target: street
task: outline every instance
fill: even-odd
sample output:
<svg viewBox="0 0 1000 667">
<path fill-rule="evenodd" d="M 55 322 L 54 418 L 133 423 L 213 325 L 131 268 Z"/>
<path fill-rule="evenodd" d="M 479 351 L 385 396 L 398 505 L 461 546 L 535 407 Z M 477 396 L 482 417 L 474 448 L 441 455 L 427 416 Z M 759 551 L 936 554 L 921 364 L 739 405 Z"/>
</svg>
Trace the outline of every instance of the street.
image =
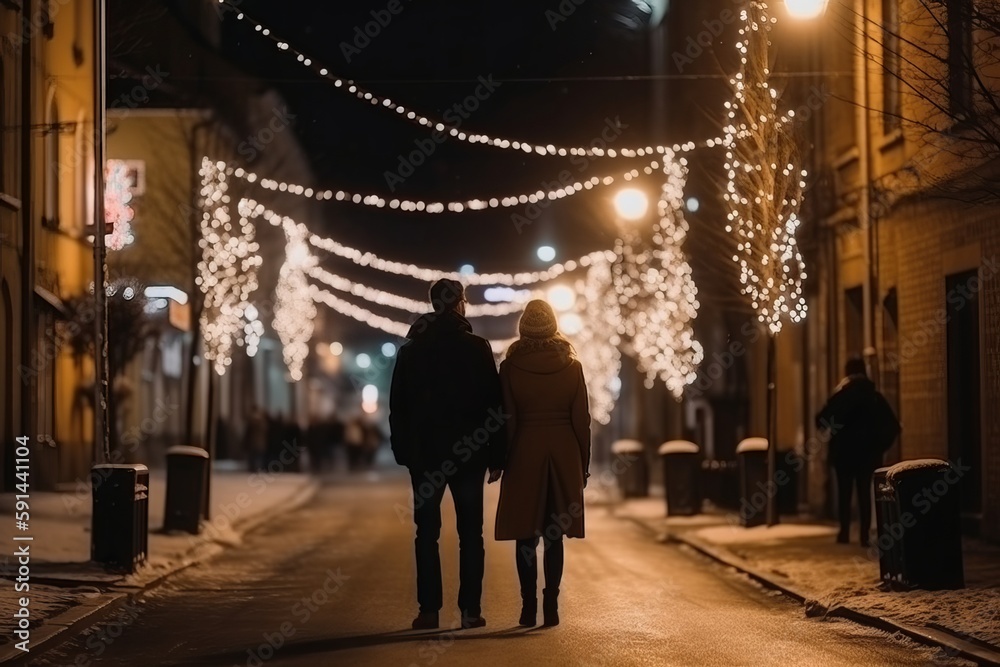
<svg viewBox="0 0 1000 667">
<path fill-rule="evenodd" d="M 487 564 L 483 609 L 486 628 L 459 632 L 454 604 L 457 588 L 457 548 L 453 509 L 447 496 L 443 510 L 442 555 L 445 589 L 441 631 L 416 633 L 407 629 L 416 611 L 411 521 L 404 513 L 409 487 L 397 472 L 378 472 L 368 476 L 331 480 L 309 505 L 246 536 L 245 543 L 180 574 L 75 639 L 34 658 L 31 665 L 405 665 L 670 665 L 955 665 L 968 663 L 935 658 L 941 653 L 842 621 L 807 620 L 799 607 L 677 546 L 660 544 L 632 524 L 612 516 L 608 507 L 591 507 L 587 514 L 588 538 L 568 542 L 561 608 L 562 624 L 555 628 L 518 628 L 519 601 L 511 544 L 491 540 L 498 485 L 488 486 L 486 521 Z"/>
</svg>

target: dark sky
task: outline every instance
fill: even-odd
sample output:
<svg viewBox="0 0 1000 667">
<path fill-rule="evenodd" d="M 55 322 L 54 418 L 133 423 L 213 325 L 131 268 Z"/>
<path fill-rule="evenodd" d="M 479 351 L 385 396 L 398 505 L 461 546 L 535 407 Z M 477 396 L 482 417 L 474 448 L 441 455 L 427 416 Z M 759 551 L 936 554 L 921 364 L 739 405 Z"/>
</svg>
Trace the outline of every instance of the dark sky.
<svg viewBox="0 0 1000 667">
<path fill-rule="evenodd" d="M 590 144 L 611 121 L 623 127 L 613 146 L 635 146 L 653 143 L 651 82 L 636 78 L 650 74 L 648 15 L 632 0 L 541 0 L 496 3 L 397 1 L 401 9 L 366 46 L 355 42 L 356 32 L 390 4 L 387 0 L 340 2 L 245 0 L 238 6 L 335 73 L 434 118 L 474 91 L 479 77 L 490 76 L 501 85 L 462 125 L 463 130 L 557 145 Z M 314 223 L 317 231 L 391 259 L 452 270 L 469 261 L 481 272 L 543 269 L 534 252 L 541 243 L 556 246 L 559 261 L 612 246 L 616 233 L 609 200 L 615 186 L 552 203 L 534 223 L 518 231 L 510 218 L 520 207 L 459 214 L 426 215 L 329 202 L 323 205 L 323 219 Z M 318 186 L 389 195 L 385 174 L 399 167 L 399 156 L 415 150 L 415 142 L 428 138 L 428 130 L 402 120 L 395 113 L 366 104 L 319 78 L 253 31 L 247 22 L 228 20 L 224 32 L 224 49 L 247 69 L 273 82 L 297 116 L 296 130 L 313 162 Z M 451 140 L 443 144 L 395 191 L 397 196 L 445 201 L 534 191 L 566 169 L 577 178 L 614 174 L 647 164 L 645 160 L 598 159 L 584 166 L 567 158 L 534 156 Z M 381 280 L 371 271 L 353 277 L 418 299 L 425 287 L 411 280 Z M 668 124 L 666 141 L 693 139 L 691 121 L 706 114 L 697 105 L 690 105 L 682 122 Z M 683 81 L 669 83 L 668 97 L 676 102 L 691 93 Z M 509 320 L 486 334 L 511 335 L 513 323 Z M 363 46 L 347 60 L 342 43 Z M 348 276 L 352 270 L 341 261 L 329 267 Z M 654 196 L 660 184 L 651 180 L 645 184 Z"/>
</svg>

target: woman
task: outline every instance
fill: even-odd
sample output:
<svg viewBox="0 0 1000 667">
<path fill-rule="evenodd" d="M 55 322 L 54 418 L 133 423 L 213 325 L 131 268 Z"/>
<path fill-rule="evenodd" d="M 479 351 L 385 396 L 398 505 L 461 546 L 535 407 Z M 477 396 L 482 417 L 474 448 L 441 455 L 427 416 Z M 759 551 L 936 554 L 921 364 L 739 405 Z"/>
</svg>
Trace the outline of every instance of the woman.
<svg viewBox="0 0 1000 667">
<path fill-rule="evenodd" d="M 558 332 L 555 314 L 546 301 L 534 300 L 527 304 L 519 322 L 520 338 L 510 346 L 499 370 L 508 422 L 509 449 L 502 479 L 495 534 L 496 540 L 516 540 L 516 562 L 522 598 L 521 626 L 532 627 L 537 621 L 537 569 L 536 550 L 541 536 L 544 545 L 543 623 L 548 627 L 559 624 L 557 601 L 563 566 L 563 537 L 584 538 L 583 490 L 586 484 L 590 459 L 590 419 L 586 388 L 582 368 L 569 341 Z"/>
</svg>

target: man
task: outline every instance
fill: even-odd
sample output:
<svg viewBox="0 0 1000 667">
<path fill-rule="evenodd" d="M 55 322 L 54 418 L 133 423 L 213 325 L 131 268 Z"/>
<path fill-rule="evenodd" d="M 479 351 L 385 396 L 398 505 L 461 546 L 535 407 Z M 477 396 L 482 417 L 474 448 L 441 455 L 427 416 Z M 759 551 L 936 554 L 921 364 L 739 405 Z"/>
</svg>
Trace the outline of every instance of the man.
<svg viewBox="0 0 1000 667">
<path fill-rule="evenodd" d="M 460 546 L 460 587 L 458 599 L 462 628 L 482 627 L 481 600 L 484 565 L 483 521 L 483 481 L 488 466 L 490 484 L 500 478 L 506 447 L 499 378 L 489 342 L 475 335 L 464 316 L 466 300 L 463 286 L 455 280 L 441 280 L 431 285 L 429 297 L 434 311 L 418 318 L 407 335 L 408 341 L 398 350 L 390 394 L 390 441 L 396 462 L 409 468 L 413 490 L 419 614 L 411 625 L 415 629 L 439 628 L 439 611 L 442 605 L 442 586 L 438 542 L 441 524 L 440 507 L 446 486 L 450 489 L 455 506 Z"/>
<path fill-rule="evenodd" d="M 900 432 L 900 425 L 883 395 L 877 391 L 873 383 L 867 376 L 864 360 L 852 357 L 846 364 L 845 377 L 816 418 L 816 427 L 829 433 L 829 459 L 836 472 L 840 529 L 836 542 L 848 544 L 851 523 L 852 489 L 857 489 L 860 524 L 860 544 L 865 547 L 869 545 L 871 518 L 871 487 L 874 470 L 881 465 L 884 452 L 890 447 Z"/>
</svg>

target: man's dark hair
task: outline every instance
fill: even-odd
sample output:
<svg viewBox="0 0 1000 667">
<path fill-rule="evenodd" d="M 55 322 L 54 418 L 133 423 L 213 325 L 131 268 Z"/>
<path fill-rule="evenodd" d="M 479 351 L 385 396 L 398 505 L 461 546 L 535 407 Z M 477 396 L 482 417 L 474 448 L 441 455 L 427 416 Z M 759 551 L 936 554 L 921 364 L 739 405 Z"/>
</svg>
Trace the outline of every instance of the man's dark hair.
<svg viewBox="0 0 1000 667">
<path fill-rule="evenodd" d="M 429 298 L 433 308 L 433 312 L 439 314 L 447 313 L 453 311 L 464 300 L 465 294 L 464 286 L 459 281 L 448 279 L 441 279 L 432 284 L 429 291 Z"/>
<path fill-rule="evenodd" d="M 867 375 L 867 368 L 864 360 L 860 357 L 850 357 L 845 364 L 845 375 L 849 376 L 854 375 Z"/>
</svg>

